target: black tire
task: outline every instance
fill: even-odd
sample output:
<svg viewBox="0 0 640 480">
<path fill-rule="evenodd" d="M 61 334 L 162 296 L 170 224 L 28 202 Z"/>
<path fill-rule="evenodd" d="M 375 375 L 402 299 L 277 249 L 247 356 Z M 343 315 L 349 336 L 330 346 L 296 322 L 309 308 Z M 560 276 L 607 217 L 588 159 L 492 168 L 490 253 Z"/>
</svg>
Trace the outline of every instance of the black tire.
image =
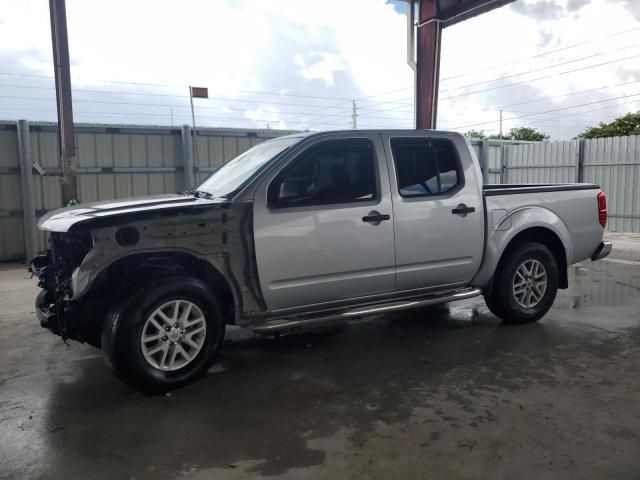
<svg viewBox="0 0 640 480">
<path fill-rule="evenodd" d="M 122 381 L 146 393 L 162 393 L 182 386 L 191 382 L 206 372 L 212 366 L 224 340 L 225 324 L 220 303 L 208 286 L 198 279 L 187 277 L 166 277 L 157 280 L 135 291 L 120 302 L 108 313 L 103 326 L 101 342 L 105 358 Z M 147 318 L 160 306 L 173 300 L 186 300 L 194 304 L 202 311 L 206 325 L 204 340 L 201 348 L 192 360 L 182 368 L 172 371 L 164 371 L 153 367 L 144 357 L 141 345 L 141 337 Z"/>
<path fill-rule="evenodd" d="M 499 299 L 494 295 L 484 295 L 485 303 L 490 311 L 497 317 L 502 318 L 504 314 Z"/>
<path fill-rule="evenodd" d="M 535 322 L 545 315 L 551 307 L 556 297 L 559 281 L 559 273 L 557 261 L 551 251 L 545 246 L 539 243 L 526 243 L 515 247 L 501 260 L 494 277 L 493 287 L 490 294 L 484 296 L 487 307 L 506 324 L 518 324 Z M 536 260 L 541 263 L 545 270 L 547 282 L 545 291 L 538 303 L 530 307 L 526 307 L 519 303 L 514 292 L 514 279 L 519 266 L 530 260 Z"/>
</svg>

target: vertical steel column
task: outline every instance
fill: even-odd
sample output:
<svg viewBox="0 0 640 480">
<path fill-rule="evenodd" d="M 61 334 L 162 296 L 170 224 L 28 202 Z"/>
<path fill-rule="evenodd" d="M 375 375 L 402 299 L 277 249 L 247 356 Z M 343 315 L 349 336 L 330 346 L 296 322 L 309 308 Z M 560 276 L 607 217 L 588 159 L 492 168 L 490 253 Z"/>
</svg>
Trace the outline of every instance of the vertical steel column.
<svg viewBox="0 0 640 480">
<path fill-rule="evenodd" d="M 578 138 L 577 141 L 576 167 L 575 183 L 580 183 L 584 181 L 584 162 L 585 146 L 586 142 L 584 138 Z"/>
<path fill-rule="evenodd" d="M 508 170 L 509 166 L 509 159 L 511 151 L 512 144 L 507 144 L 505 147 L 503 144 L 503 153 L 501 161 L 501 165 L 500 184 L 504 184 L 508 183 L 509 179 L 509 174 Z"/>
<path fill-rule="evenodd" d="M 194 165 L 193 158 L 193 147 L 192 130 L 189 125 L 183 125 L 181 131 L 181 136 L 182 154 L 184 186 L 185 190 L 192 189 L 195 185 Z"/>
<path fill-rule="evenodd" d="M 489 140 L 486 138 L 482 138 L 480 145 L 480 162 L 482 175 L 484 184 L 489 184 Z"/>
<path fill-rule="evenodd" d="M 436 127 L 437 107 L 440 59 L 442 24 L 438 17 L 437 0 L 420 0 L 419 5 L 417 37 L 417 60 L 416 83 L 416 128 L 421 129 L 432 129 Z"/>
<path fill-rule="evenodd" d="M 19 120 L 17 123 L 17 134 L 19 161 L 21 180 L 21 199 L 23 216 L 24 236 L 24 245 L 26 258 L 29 262 L 38 252 L 34 184 L 32 172 L 33 166 L 31 155 L 31 150 L 29 130 L 29 123 L 25 120 Z"/>
<path fill-rule="evenodd" d="M 504 171 L 504 167 L 505 163 L 504 162 L 506 149 L 504 143 L 501 143 L 500 148 L 500 153 L 499 182 L 497 182 L 501 184 L 506 183 L 503 181 Z"/>
<path fill-rule="evenodd" d="M 60 154 L 60 160 L 62 171 L 62 196 L 63 206 L 76 202 L 78 197 L 76 173 L 77 165 L 76 149 L 72 105 L 72 97 L 66 15 L 65 8 L 65 0 L 49 0 L 55 80 L 58 120 L 58 130 Z"/>
</svg>

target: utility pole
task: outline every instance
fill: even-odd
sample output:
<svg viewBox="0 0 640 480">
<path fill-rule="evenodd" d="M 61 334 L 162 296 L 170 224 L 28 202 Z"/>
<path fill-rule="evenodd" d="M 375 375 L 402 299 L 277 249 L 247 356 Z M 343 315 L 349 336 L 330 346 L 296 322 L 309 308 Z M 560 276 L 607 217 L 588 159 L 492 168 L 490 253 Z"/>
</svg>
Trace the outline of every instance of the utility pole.
<svg viewBox="0 0 640 480">
<path fill-rule="evenodd" d="M 191 111 L 192 118 L 193 136 L 192 143 L 193 141 L 193 147 L 195 159 L 195 163 L 199 168 L 199 164 L 198 151 L 196 137 L 197 133 L 195 120 L 195 116 L 193 100 L 193 87 L 189 85 L 189 91 Z"/>
<path fill-rule="evenodd" d="M 74 204 L 78 202 L 76 173 L 77 163 L 75 137 L 73 120 L 71 83 L 65 0 L 49 0 L 50 16 L 57 105 L 59 147 L 60 151 L 60 162 L 62 170 L 62 197 L 63 207 Z"/>
<path fill-rule="evenodd" d="M 503 112 L 504 111 L 500 110 L 500 114 L 499 129 L 499 139 L 502 140 L 503 136 Z"/>
<path fill-rule="evenodd" d="M 193 98 L 208 98 L 208 88 L 204 87 L 197 87 L 189 86 L 189 91 L 191 111 L 192 118 L 193 134 L 193 141 L 195 154 L 196 168 L 199 168 L 200 164 L 199 163 L 197 143 L 196 139 L 197 135 Z"/>
<path fill-rule="evenodd" d="M 352 100 L 352 129 L 357 129 L 357 109 L 355 100 Z"/>
</svg>

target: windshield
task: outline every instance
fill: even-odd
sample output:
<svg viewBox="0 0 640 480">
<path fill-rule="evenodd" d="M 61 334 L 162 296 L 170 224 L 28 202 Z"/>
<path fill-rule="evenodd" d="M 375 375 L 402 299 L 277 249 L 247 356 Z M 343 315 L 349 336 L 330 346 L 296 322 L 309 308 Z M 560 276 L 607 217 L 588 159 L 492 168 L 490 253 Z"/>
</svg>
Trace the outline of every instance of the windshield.
<svg viewBox="0 0 640 480">
<path fill-rule="evenodd" d="M 224 165 L 205 180 L 197 189 L 209 193 L 214 197 L 223 197 L 228 196 L 241 188 L 272 159 L 299 141 L 300 137 L 286 138 L 276 139 L 256 145 L 252 148 L 236 157 Z"/>
</svg>

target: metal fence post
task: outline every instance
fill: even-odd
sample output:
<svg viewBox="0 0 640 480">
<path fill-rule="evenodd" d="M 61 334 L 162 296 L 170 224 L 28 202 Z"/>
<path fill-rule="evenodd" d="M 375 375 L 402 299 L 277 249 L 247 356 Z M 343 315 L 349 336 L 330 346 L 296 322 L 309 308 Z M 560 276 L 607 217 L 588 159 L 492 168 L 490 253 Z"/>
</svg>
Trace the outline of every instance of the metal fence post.
<svg viewBox="0 0 640 480">
<path fill-rule="evenodd" d="M 21 181 L 21 198 L 23 215 L 24 239 L 24 245 L 26 258 L 29 262 L 38 252 L 38 245 L 36 219 L 35 202 L 34 184 L 32 172 L 33 166 L 31 155 L 31 150 L 29 130 L 29 123 L 25 120 L 17 120 L 17 129 L 18 151 Z"/>
<path fill-rule="evenodd" d="M 189 189 L 195 187 L 195 177 L 193 157 L 193 151 L 192 128 L 188 125 L 183 125 L 181 131 L 182 158 L 183 168 L 184 189 Z"/>
<path fill-rule="evenodd" d="M 503 184 L 507 183 L 508 177 L 508 165 L 507 158 L 510 154 L 510 150 L 511 144 L 507 145 L 503 145 L 502 150 L 501 160 L 500 173 L 500 183 Z"/>
<path fill-rule="evenodd" d="M 585 139 L 578 139 L 577 144 L 576 167 L 576 183 L 580 183 L 583 182 L 584 174 L 584 157 L 585 143 Z"/>
<path fill-rule="evenodd" d="M 489 182 L 489 141 L 487 138 L 483 138 L 481 142 L 480 151 L 480 161 L 483 179 L 483 183 L 486 184 Z"/>
</svg>

